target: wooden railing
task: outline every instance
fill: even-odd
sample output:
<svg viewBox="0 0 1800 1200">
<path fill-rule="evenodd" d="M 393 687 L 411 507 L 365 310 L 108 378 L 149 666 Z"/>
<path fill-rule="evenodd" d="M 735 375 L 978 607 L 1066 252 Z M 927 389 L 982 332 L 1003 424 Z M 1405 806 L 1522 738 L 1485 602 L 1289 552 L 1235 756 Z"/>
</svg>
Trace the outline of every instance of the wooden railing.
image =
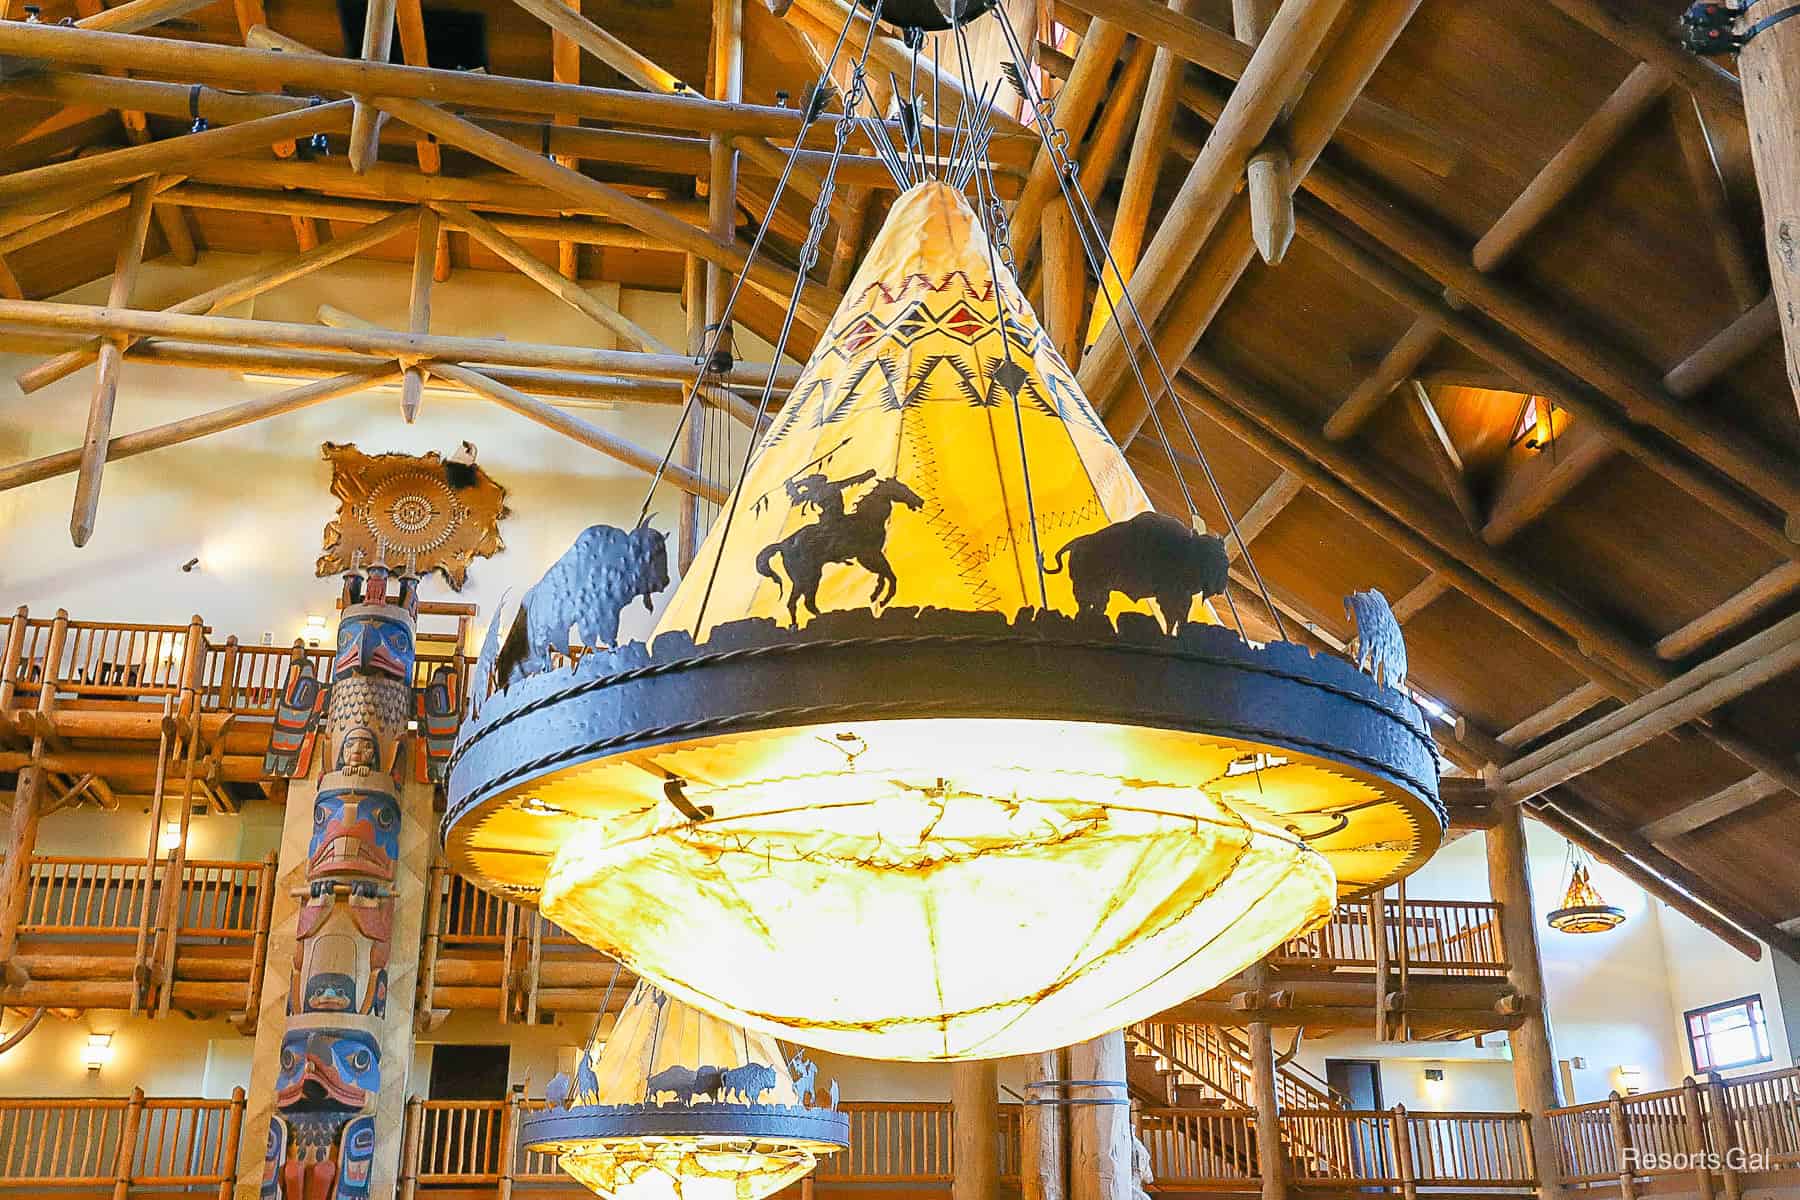
<svg viewBox="0 0 1800 1200">
<path fill-rule="evenodd" d="M 127 1098 L 85 1099 L 0 1099 L 0 1191 L 42 1196 L 45 1188 L 105 1187 L 116 1197 L 151 1191 L 204 1191 L 227 1199 L 235 1181 L 245 1094 L 240 1087 L 229 1100 L 146 1098 L 140 1089 Z"/>
<path fill-rule="evenodd" d="M 1207 1190 L 1260 1179 L 1253 1111 L 1246 1109 L 1224 1108 L 1212 1109 L 1144 1108 L 1137 1113 L 1137 1134 L 1149 1152 L 1155 1190 Z"/>
<path fill-rule="evenodd" d="M 1523 1113 L 1408 1113 L 1398 1110 L 1364 1113 L 1324 1110 L 1285 1115 L 1284 1130 L 1335 1148 L 1334 1162 L 1292 1153 L 1283 1167 L 1295 1187 L 1385 1190 L 1408 1194 L 1419 1188 L 1523 1190 L 1534 1186 L 1527 1126 Z M 563 1180 L 552 1158 L 516 1148 L 521 1117 L 545 1104 L 515 1095 L 506 1101 L 410 1101 L 402 1159 L 402 1200 L 455 1185 L 550 1184 Z M 822 1188 L 914 1186 L 947 1191 L 955 1173 L 950 1105 L 940 1102 L 846 1102 L 842 1107 L 851 1120 L 849 1149 L 822 1159 L 813 1181 Z M 1154 1191 L 1255 1190 L 1260 1178 L 1253 1112 L 1240 1108 L 1146 1108 L 1134 1114 L 1135 1131 L 1149 1151 Z M 1022 1104 L 1000 1104 L 999 1163 L 1002 1183 L 1018 1184 Z"/>
<path fill-rule="evenodd" d="M 1421 1186 L 1520 1189 L 1536 1186 L 1527 1114 L 1458 1112 L 1413 1113 L 1397 1108 L 1386 1111 L 1305 1110 L 1282 1113 L 1284 1140 L 1288 1146 L 1290 1182 L 1299 1187 L 1389 1188 L 1409 1192 Z"/>
<path fill-rule="evenodd" d="M 0 683 L 9 704 L 24 696 L 33 704 L 47 677 L 62 698 L 142 702 L 189 693 L 203 713 L 232 713 L 243 718 L 271 718 L 286 681 L 290 646 L 241 645 L 235 636 L 218 642 L 209 638 L 210 629 L 197 616 L 184 625 L 157 625 L 125 622 L 64 620 L 60 646 L 54 635 L 57 619 L 25 617 L 7 660 L 0 663 Z M 414 683 L 424 686 L 437 666 L 447 662 L 463 662 L 460 649 L 472 607 L 440 606 L 457 611 L 457 635 L 421 633 L 416 649 Z M 319 678 L 327 678 L 334 647 L 325 645 L 305 648 Z"/>
<path fill-rule="evenodd" d="M 19 929 L 22 936 L 79 936 L 86 939 L 136 936 L 156 917 L 160 889 L 168 885 L 169 863 L 160 860 L 154 867 L 141 859 L 33 855 L 26 898 Z M 273 884 L 273 864 L 267 860 L 258 862 L 190 860 L 180 865 L 179 892 L 174 901 L 177 936 L 223 943 L 249 943 L 264 929 L 263 899 Z"/>
<path fill-rule="evenodd" d="M 1800 1066 L 1731 1079 L 1685 1080 L 1681 1087 L 1554 1109 L 1550 1114 L 1560 1168 L 1567 1184 L 1633 1193 L 1639 1180 L 1689 1176 L 1703 1194 L 1710 1194 L 1712 1177 L 1725 1181 L 1727 1195 L 1741 1190 L 1737 1179 L 1747 1173 L 1800 1171 Z"/>
<path fill-rule="evenodd" d="M 1221 1098 L 1247 1106 L 1252 1103 L 1250 1088 L 1251 1064 L 1248 1048 L 1231 1029 L 1210 1025 L 1150 1021 L 1131 1026 L 1126 1035 L 1147 1048 L 1177 1072 L 1179 1082 L 1202 1086 Z M 1340 1107 L 1344 1099 L 1332 1091 L 1327 1083 L 1297 1065 L 1289 1062 L 1276 1071 L 1277 1098 L 1283 1108 Z"/>
<path fill-rule="evenodd" d="M 1371 970 L 1384 963 L 1389 969 L 1442 974 L 1494 976 L 1505 974 L 1508 965 L 1500 932 L 1498 903 L 1486 901 L 1434 900 L 1380 901 L 1381 920 L 1378 934 L 1375 899 L 1341 901 L 1331 919 L 1318 930 L 1284 945 L 1272 959 L 1278 965 Z"/>
<path fill-rule="evenodd" d="M 47 680 L 60 690 L 68 690 L 99 698 L 143 698 L 175 695 L 180 691 L 192 665 L 189 633 L 198 628 L 204 650 L 204 625 L 163 625 L 68 620 L 61 647 L 53 646 L 54 619 L 27 619 L 18 655 L 4 668 L 18 692 L 35 694 Z"/>
</svg>

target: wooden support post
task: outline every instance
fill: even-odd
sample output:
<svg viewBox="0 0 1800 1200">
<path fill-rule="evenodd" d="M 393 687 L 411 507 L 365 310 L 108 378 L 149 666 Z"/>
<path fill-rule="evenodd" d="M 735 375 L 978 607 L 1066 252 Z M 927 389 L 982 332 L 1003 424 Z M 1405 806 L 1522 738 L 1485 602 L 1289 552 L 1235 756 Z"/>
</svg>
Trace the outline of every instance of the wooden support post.
<svg viewBox="0 0 1800 1200">
<path fill-rule="evenodd" d="M 1389 1040 L 1389 1025 L 1385 998 L 1388 993 L 1389 962 L 1386 911 L 1386 888 L 1369 895 L 1369 929 L 1374 967 L 1374 994 L 1376 998 L 1374 1017 L 1375 1041 L 1382 1042 Z"/>
<path fill-rule="evenodd" d="M 997 1065 L 992 1059 L 951 1063 L 952 1103 L 952 1200 L 999 1200 L 999 1143 Z"/>
<path fill-rule="evenodd" d="M 1031 1087 L 1031 1084 L 1067 1079 L 1066 1051 L 1054 1050 L 1027 1057 L 1025 1063 L 1028 1102 L 1022 1111 L 1020 1179 L 1021 1200 L 1068 1200 L 1068 1109 L 1055 1102 L 1065 1093 L 1063 1088 Z"/>
<path fill-rule="evenodd" d="M 34 736 L 31 751 L 32 762 L 18 770 L 4 859 L 0 859 L 0 968 L 8 982 L 22 982 L 24 976 L 15 962 L 18 931 L 29 896 L 31 863 L 46 784 L 46 772 L 40 761 L 46 740 L 41 730 Z M 54 706 L 57 679 L 69 621 L 67 610 L 58 609 L 53 619 L 40 671 L 36 709 L 41 716 L 49 713 Z"/>
<path fill-rule="evenodd" d="M 1416 1166 L 1410 1134 L 1410 1126 L 1407 1112 L 1404 1106 L 1396 1105 L 1390 1114 L 1396 1177 L 1400 1183 L 1402 1200 L 1417 1200 Z"/>
<path fill-rule="evenodd" d="M 1251 1021 L 1248 1026 L 1252 1097 L 1262 1200 L 1285 1200 L 1287 1193 L 1286 1155 L 1281 1134 L 1281 1121 L 1271 1026 L 1265 1021 Z"/>
<path fill-rule="evenodd" d="M 579 85 L 581 80 L 581 46 L 562 30 L 552 27 L 551 34 L 552 79 L 557 82 Z M 558 241 L 557 246 L 557 273 L 570 282 L 578 281 L 580 272 L 580 246 L 572 241 Z M 550 4 L 561 3 L 577 16 L 581 14 L 582 0 L 549 0 Z M 562 166 L 579 169 L 579 160 L 570 155 L 558 155 L 555 160 Z M 554 124 L 569 126 L 579 124 L 578 119 L 566 114 L 558 114 L 553 117 Z"/>
<path fill-rule="evenodd" d="M 408 1097 L 405 1106 L 399 1170 L 398 1200 L 414 1200 L 417 1190 L 419 1169 L 422 1151 L 422 1137 L 424 1112 L 422 1099 L 415 1095 Z"/>
<path fill-rule="evenodd" d="M 1741 1177 L 1736 1165 L 1734 1126 L 1729 1109 L 1729 1097 L 1722 1078 L 1715 1072 L 1709 1072 L 1705 1084 L 1708 1096 L 1707 1114 L 1710 1132 L 1711 1151 L 1719 1156 L 1720 1164 L 1719 1173 L 1724 1200 L 1742 1200 L 1743 1190 Z"/>
<path fill-rule="evenodd" d="M 74 546 L 83 547 L 93 533 L 126 338 L 107 338 L 101 347 L 76 487 L 70 530 Z M 108 298 L 109 308 L 127 307 L 141 261 L 151 213 L 154 181 L 146 178 L 133 185 L 131 206 L 126 231 L 118 250 Z"/>
<path fill-rule="evenodd" d="M 1618 1177 L 1621 1200 L 1637 1200 L 1635 1161 L 1636 1153 L 1632 1145 L 1631 1131 L 1620 1094 L 1615 1090 L 1608 1095 L 1608 1113 L 1619 1170 Z"/>
<path fill-rule="evenodd" d="M 1713 1200 L 1714 1194 L 1712 1174 L 1707 1165 L 1706 1153 L 1708 1148 L 1705 1108 L 1700 1087 L 1692 1077 L 1684 1077 L 1682 1088 L 1682 1104 L 1685 1139 L 1681 1148 L 1693 1156 L 1692 1160 L 1695 1164 L 1695 1188 L 1699 1200 Z"/>
<path fill-rule="evenodd" d="M 439 220 L 437 212 L 432 207 L 421 206 L 418 215 L 410 289 L 409 330 L 419 334 L 429 334 L 431 303 L 430 296 L 435 268 Z M 421 405 L 426 371 L 416 363 L 405 366 L 402 382 L 401 412 L 405 423 L 415 423 Z"/>
<path fill-rule="evenodd" d="M 500 1176 L 496 1191 L 496 1200 L 511 1200 L 518 1157 L 517 1141 L 522 1113 L 523 1085 L 511 1085 L 508 1090 L 501 1116 L 498 1144 L 500 1157 Z"/>
<path fill-rule="evenodd" d="M 247 1093 L 242 1086 L 234 1087 L 220 1146 L 217 1170 L 222 1179 L 215 1200 L 230 1200 L 237 1169 Z"/>
<path fill-rule="evenodd" d="M 1081 319 L 1084 310 L 1086 274 L 1080 236 L 1073 216 L 1059 198 L 1042 215 L 1042 299 L 1043 326 L 1052 344 L 1071 369 L 1078 367 L 1083 329 Z"/>
<path fill-rule="evenodd" d="M 1521 1024 L 1512 1032 L 1514 1088 L 1532 1127 L 1536 1172 L 1541 1200 L 1560 1200 L 1563 1195 L 1554 1129 L 1546 1113 L 1558 1105 L 1556 1061 L 1537 934 L 1522 814 L 1517 804 L 1496 803 L 1495 824 L 1485 832 L 1490 893 L 1500 906 L 1499 922 L 1508 965 L 1507 980 L 1528 1003 Z"/>
<path fill-rule="evenodd" d="M 1245 171 L 1250 211 L 1252 240 L 1264 262 L 1274 266 L 1282 261 L 1295 233 L 1293 197 L 1295 183 L 1291 155 L 1281 138 L 1275 137 L 1266 142 L 1251 158 Z M 1278 5 L 1278 0 L 1232 0 L 1233 30 L 1238 40 L 1252 47 L 1258 44 L 1268 29 Z"/>
<path fill-rule="evenodd" d="M 27 605 L 20 605 L 9 621 L 4 653 L 0 655 L 0 714 L 12 708 L 18 679 L 23 669 L 23 651 L 29 616 Z"/>
<path fill-rule="evenodd" d="M 1134 1200 L 1136 1178 L 1132 1166 L 1132 1134 L 1126 1088 L 1126 1058 L 1123 1032 L 1116 1032 L 1069 1047 L 1069 1078 L 1102 1081 L 1102 1085 L 1071 1089 L 1076 1099 L 1105 1102 L 1080 1104 L 1070 1108 L 1069 1169 L 1069 1200 Z"/>
<path fill-rule="evenodd" d="M 1758 33 L 1739 52 L 1738 63 L 1753 160 L 1762 201 L 1771 281 L 1781 321 L 1789 383 L 1800 406 L 1800 123 L 1794 115 L 1800 111 L 1800 23 L 1789 18 Z M 1761 19 L 1784 7 L 1778 0 L 1749 4 L 1748 19 Z M 1800 521 L 1789 531 L 1800 537 Z"/>
<path fill-rule="evenodd" d="M 141 1086 L 133 1088 L 128 1099 L 116 1148 L 112 1200 L 126 1200 L 132 1184 L 137 1146 L 142 1130 L 145 1096 L 144 1090 Z"/>
<path fill-rule="evenodd" d="M 277 856 L 273 849 L 265 854 L 257 886 L 257 912 L 246 1003 L 242 1015 L 232 1019 L 241 1034 L 253 1035 L 258 1020 L 275 897 Z"/>
<path fill-rule="evenodd" d="M 355 99 L 348 154 L 349 163 L 353 171 L 360 174 L 379 156 L 379 133 L 383 115 L 375 105 L 360 97 Z M 360 56 L 366 61 L 387 63 L 394 37 L 396 0 L 367 0 Z"/>
</svg>

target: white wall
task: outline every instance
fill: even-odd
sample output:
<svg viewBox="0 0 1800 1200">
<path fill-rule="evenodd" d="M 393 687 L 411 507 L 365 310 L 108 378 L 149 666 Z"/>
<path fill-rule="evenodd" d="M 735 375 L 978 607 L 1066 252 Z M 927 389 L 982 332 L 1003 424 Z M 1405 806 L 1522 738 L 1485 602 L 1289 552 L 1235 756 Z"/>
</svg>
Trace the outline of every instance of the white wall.
<svg viewBox="0 0 1800 1200">
<path fill-rule="evenodd" d="M 464 592 L 453 596 L 440 580 L 426 584 L 426 598 L 474 601 L 486 616 L 505 590 L 527 587 L 589 523 L 634 521 L 648 476 L 490 403 L 433 390 L 414 426 L 401 421 L 396 391 L 366 391 L 272 420 L 107 465 L 95 535 L 84 550 L 73 549 L 67 531 L 74 486 L 73 474 L 0 494 L 0 588 L 0 605 L 26 604 L 45 615 L 60 606 L 80 617 L 182 622 L 198 611 L 215 633 L 284 645 L 300 633 L 308 613 L 329 614 L 338 587 L 312 574 L 323 528 L 335 510 L 321 442 L 356 442 L 364 451 L 449 452 L 464 438 L 478 444 L 482 466 L 510 492 L 502 554 L 475 564 Z M 611 349 L 613 336 L 516 274 L 463 270 L 434 288 L 432 331 Z M 0 461 L 11 462 L 80 446 L 91 392 L 91 369 L 25 398 L 12 380 L 34 358 L 0 355 Z M 286 386 L 221 372 L 143 365 L 126 359 L 114 432 L 132 431 L 272 393 Z M 393 264 L 350 261 L 256 299 L 254 316 L 311 323 L 320 303 L 330 303 L 380 323 L 405 327 L 409 272 Z M 153 308 L 251 271 L 274 256 L 206 254 L 197 270 L 147 263 L 135 303 Z M 581 416 L 660 455 L 670 441 L 676 407 L 623 404 L 582 410 Z M 592 290 L 670 344 L 683 344 L 684 321 L 677 296 L 597 285 Z M 664 530 L 673 530 L 681 494 L 665 485 L 651 504 Z M 74 302 L 103 303 L 106 283 L 99 281 L 62 296 Z M 743 333 L 739 357 L 766 359 L 766 345 Z M 647 633 L 648 620 L 640 608 L 626 617 L 629 634 Z M 197 554 L 201 569 L 184 575 L 178 565 Z"/>
<path fill-rule="evenodd" d="M 1770 953 L 1754 963 L 1602 863 L 1592 866 L 1592 880 L 1607 902 L 1625 910 L 1625 924 L 1605 934 L 1575 935 L 1551 931 L 1544 919 L 1559 903 L 1567 879 L 1563 839 L 1535 821 L 1526 821 L 1527 843 L 1536 922 L 1557 1057 L 1586 1062 L 1583 1068 L 1570 1067 L 1574 1103 L 1600 1099 L 1627 1086 L 1619 1068 L 1637 1068 L 1642 1091 L 1674 1086 L 1692 1071 L 1681 1021 L 1685 1010 L 1754 993 L 1763 996 L 1775 1066 L 1791 1063 L 1789 1032 L 1783 1017 L 1783 1001 L 1800 1010 L 1800 968 L 1779 959 L 1787 987 L 1778 987 L 1777 959 Z M 1506 1063 L 1510 1052 L 1503 1034 L 1477 1049 L 1472 1042 L 1383 1045 L 1358 1037 L 1337 1037 L 1306 1043 L 1298 1060 L 1322 1075 L 1325 1057 L 1381 1060 L 1384 1092 L 1389 1102 L 1438 1108 L 1516 1107 Z M 1489 899 L 1483 838 L 1469 834 L 1446 847 L 1407 882 L 1410 896 L 1441 899 Z M 1424 1090 L 1423 1067 L 1441 1065 L 1447 1074 L 1435 1097 Z"/>
<path fill-rule="evenodd" d="M 148 1095 L 228 1097 L 233 1087 L 247 1084 L 251 1039 L 242 1036 L 224 1020 L 195 1021 L 177 1014 L 154 1021 L 120 1012 L 89 1012 L 72 1021 L 47 1015 L 34 1032 L 0 1058 L 0 1095 L 34 1097 L 120 1096 L 141 1085 Z M 95 1073 L 82 1066 L 81 1056 L 90 1033 L 112 1033 L 112 1060 Z M 23 1022 L 17 1013 L 8 1014 L 3 1029 L 9 1034 Z"/>
</svg>

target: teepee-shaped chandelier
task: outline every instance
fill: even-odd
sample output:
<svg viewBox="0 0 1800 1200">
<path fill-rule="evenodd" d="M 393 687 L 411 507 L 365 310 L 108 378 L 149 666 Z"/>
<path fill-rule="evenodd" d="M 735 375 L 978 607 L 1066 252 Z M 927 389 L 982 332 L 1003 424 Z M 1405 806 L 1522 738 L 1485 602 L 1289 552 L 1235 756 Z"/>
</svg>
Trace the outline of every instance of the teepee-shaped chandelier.
<svg viewBox="0 0 1800 1200">
<path fill-rule="evenodd" d="M 573 1078 L 558 1076 L 547 1090 L 550 1106 L 523 1119 L 521 1141 L 528 1150 L 556 1155 L 561 1168 L 589 1189 L 611 1200 L 760 1200 L 810 1173 L 819 1156 L 834 1153 L 848 1145 L 848 1116 L 836 1110 L 836 1085 L 830 1088 L 829 1106 L 814 1107 L 816 1068 L 801 1055 L 784 1062 L 772 1037 L 735 1028 L 640 981 L 626 1002 L 604 1044 L 596 1031 L 581 1051 Z M 802 1073 L 798 1086 L 790 1069 Z"/>
<path fill-rule="evenodd" d="M 503 644 L 492 630 L 483 673 L 497 690 L 462 731 L 443 831 L 450 861 L 479 884 L 525 901 L 679 999 L 734 1022 L 849 1055 L 915 1059 L 992 1058 L 1061 1046 L 1142 1019 L 1213 985 L 1327 918 L 1337 897 L 1391 883 L 1430 856 L 1443 834 L 1434 748 L 1420 712 L 1402 690 L 1404 650 L 1380 593 L 1357 593 L 1361 653 L 1385 679 L 1285 641 L 1260 646 L 1217 624 L 1207 600 L 1227 590 L 1226 543 L 1156 512 L 1015 283 L 983 170 L 985 129 L 959 126 L 948 160 L 933 160 L 913 107 L 898 151 L 880 124 L 863 119 L 903 189 L 794 390 L 762 431 L 704 545 L 664 610 L 653 641 L 580 654 L 575 667 L 547 669 L 573 625 L 616 630 L 619 605 L 667 585 L 661 538 L 649 529 L 591 531 L 526 597 Z M 858 60 L 847 112 L 863 94 Z M 962 194 L 973 181 L 985 220 Z"/>
<path fill-rule="evenodd" d="M 1624 922 L 1626 915 L 1622 908 L 1607 904 L 1592 882 L 1590 876 L 1591 858 L 1588 853 L 1570 842 L 1567 851 L 1567 882 L 1560 906 L 1548 914 L 1546 920 L 1550 927 L 1560 932 L 1575 934 L 1590 934 L 1610 931 Z"/>
</svg>

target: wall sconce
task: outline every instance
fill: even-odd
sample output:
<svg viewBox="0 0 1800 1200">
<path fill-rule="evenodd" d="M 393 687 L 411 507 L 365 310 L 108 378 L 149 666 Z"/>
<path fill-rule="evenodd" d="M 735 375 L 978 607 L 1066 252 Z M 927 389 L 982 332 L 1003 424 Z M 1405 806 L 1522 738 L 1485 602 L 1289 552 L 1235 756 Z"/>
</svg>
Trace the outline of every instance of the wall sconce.
<svg viewBox="0 0 1800 1200">
<path fill-rule="evenodd" d="M 176 849 L 181 843 L 181 827 L 179 821 L 166 821 L 162 826 L 158 840 L 158 847 L 161 852 L 168 853 Z"/>
<path fill-rule="evenodd" d="M 98 1072 L 113 1056 L 112 1033 L 90 1033 L 83 1046 L 81 1054 L 81 1063 L 90 1072 Z"/>
<path fill-rule="evenodd" d="M 1621 1092 L 1626 1095 L 1636 1094 L 1643 1090 L 1644 1072 L 1641 1067 L 1629 1065 L 1620 1065 L 1616 1072 Z"/>
<path fill-rule="evenodd" d="M 326 618 L 319 615 L 307 615 L 302 634 L 303 638 L 309 646 L 316 647 L 321 645 L 327 634 Z"/>
<path fill-rule="evenodd" d="M 1441 1067 L 1424 1067 L 1423 1072 L 1423 1090 L 1426 1097 L 1434 1102 L 1442 1100 L 1448 1091 L 1448 1087 L 1445 1075 L 1445 1070 Z"/>
</svg>

